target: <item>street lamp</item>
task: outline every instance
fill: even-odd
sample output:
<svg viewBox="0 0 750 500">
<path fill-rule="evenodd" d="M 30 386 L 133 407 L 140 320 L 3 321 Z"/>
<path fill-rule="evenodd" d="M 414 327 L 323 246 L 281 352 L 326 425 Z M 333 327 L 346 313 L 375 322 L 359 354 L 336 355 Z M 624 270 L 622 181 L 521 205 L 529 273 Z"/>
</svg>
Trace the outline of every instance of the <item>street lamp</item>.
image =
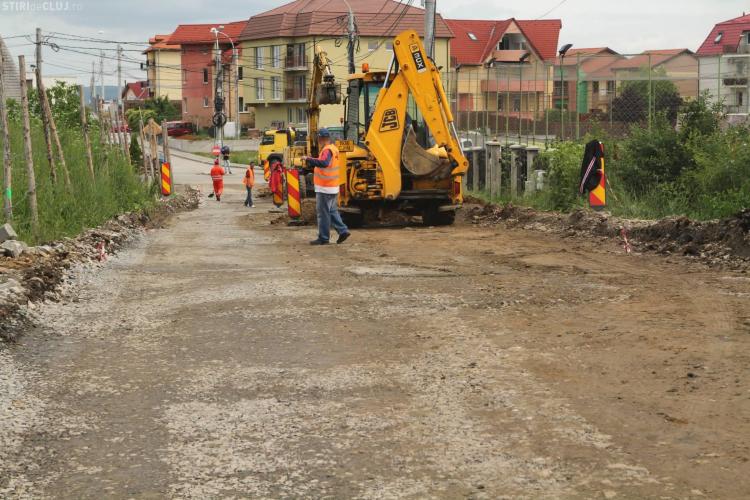
<svg viewBox="0 0 750 500">
<path fill-rule="evenodd" d="M 519 99 L 518 122 L 518 143 L 521 144 L 521 131 L 522 109 L 522 100 L 523 96 L 522 87 L 522 80 L 523 66 L 526 61 L 532 55 L 528 50 L 524 54 L 519 57 Z"/>
<path fill-rule="evenodd" d="M 561 84 L 560 88 L 561 92 L 560 101 L 560 110 L 561 132 L 561 140 L 565 140 L 564 139 L 565 120 L 563 115 L 564 105 L 564 58 L 568 51 L 572 48 L 573 44 L 566 44 L 559 49 L 560 62 L 560 80 Z"/>
<path fill-rule="evenodd" d="M 221 69 L 221 54 L 218 39 L 220 34 L 227 38 L 232 48 L 232 58 L 235 69 L 235 103 L 237 111 L 237 114 L 235 118 L 235 138 L 239 140 L 240 132 L 240 120 L 239 115 L 240 111 L 239 106 L 239 79 L 238 52 L 232 38 L 222 31 L 224 28 L 223 24 L 209 30 L 215 37 L 215 48 L 217 56 L 216 68 L 217 74 L 217 89 L 219 88 L 218 75 Z M 223 126 L 221 130 L 222 145 L 223 147 Z M 223 93 L 219 90 L 219 94 Z"/>
<path fill-rule="evenodd" d="M 493 57 L 485 64 L 487 71 L 486 85 L 485 106 L 485 135 L 489 130 L 489 112 L 490 108 L 489 104 L 490 94 L 490 69 L 494 67 L 496 59 Z M 497 107 L 497 101 L 493 107 L 493 108 Z M 497 111 L 498 110 L 494 109 L 495 114 L 497 115 Z M 496 134 L 499 131 L 495 130 Z"/>
</svg>

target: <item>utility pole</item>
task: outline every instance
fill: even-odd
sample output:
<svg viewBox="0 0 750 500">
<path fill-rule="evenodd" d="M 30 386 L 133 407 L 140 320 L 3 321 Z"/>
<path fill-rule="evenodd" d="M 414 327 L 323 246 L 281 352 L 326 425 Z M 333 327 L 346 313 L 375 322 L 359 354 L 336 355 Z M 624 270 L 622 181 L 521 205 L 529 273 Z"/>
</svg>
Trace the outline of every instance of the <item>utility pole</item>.
<svg viewBox="0 0 750 500">
<path fill-rule="evenodd" d="M 11 156 L 10 135 L 3 78 L 4 56 L 0 50 L 0 127 L 2 127 L 3 145 L 3 178 L 4 208 L 5 218 L 8 222 L 12 221 L 13 216 L 12 197 L 12 171 Z"/>
<path fill-rule="evenodd" d="M 214 101 L 215 109 L 215 116 L 223 112 L 223 92 L 221 54 L 218 37 L 219 37 L 218 29 L 214 31 L 215 37 L 214 51 L 215 53 L 215 97 Z M 214 123 L 215 127 L 215 141 L 223 148 L 223 127 L 219 119 L 218 123 Z"/>
<path fill-rule="evenodd" d="M 44 106 L 46 100 L 46 96 L 43 83 L 41 70 L 42 66 L 42 36 L 41 29 L 37 27 L 36 32 L 35 61 L 36 65 L 35 72 L 37 89 L 41 111 L 46 147 L 47 158 L 50 166 L 50 173 L 53 184 L 57 183 L 57 172 L 53 150 L 51 132 L 49 119 Z"/>
<path fill-rule="evenodd" d="M 425 0 L 424 3 L 425 8 L 424 31 L 424 43 L 427 56 L 434 60 L 435 44 L 435 28 L 436 6 L 436 0 Z"/>
<path fill-rule="evenodd" d="M 119 43 L 117 46 L 117 86 L 118 94 L 117 98 L 118 110 L 122 103 L 122 94 L 121 90 L 122 80 L 122 69 L 121 64 L 122 52 L 122 48 Z"/>
<path fill-rule="evenodd" d="M 95 93 L 96 95 L 95 88 L 95 61 L 92 61 L 92 67 L 90 83 L 90 102 L 92 109 L 95 109 L 95 104 L 96 100 Z"/>
<path fill-rule="evenodd" d="M 104 91 L 104 52 L 102 49 L 100 52 L 100 63 L 99 67 L 100 73 L 100 97 L 103 103 L 106 99 Z"/>
<path fill-rule="evenodd" d="M 349 10 L 347 27 L 348 39 L 347 51 L 348 55 L 348 66 L 349 74 L 355 73 L 356 69 L 354 59 L 354 54 L 356 42 L 356 27 L 354 15 L 351 7 L 348 2 L 344 0 Z"/>
<path fill-rule="evenodd" d="M 236 106 L 235 129 L 235 138 L 239 141 L 241 133 L 240 112 L 240 98 L 239 75 L 239 64 L 238 49 L 233 44 L 233 59 L 235 71 L 234 77 L 235 83 L 235 94 Z"/>
</svg>

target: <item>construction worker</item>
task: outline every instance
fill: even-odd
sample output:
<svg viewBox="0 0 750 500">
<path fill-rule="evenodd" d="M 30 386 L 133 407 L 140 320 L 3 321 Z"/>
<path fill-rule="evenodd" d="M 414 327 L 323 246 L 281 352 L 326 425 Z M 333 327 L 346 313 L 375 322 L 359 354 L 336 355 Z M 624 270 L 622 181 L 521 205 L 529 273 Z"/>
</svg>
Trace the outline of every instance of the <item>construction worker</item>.
<svg viewBox="0 0 750 500">
<path fill-rule="evenodd" d="M 244 205 L 246 207 L 253 208 L 254 206 L 252 199 L 252 190 L 255 181 L 254 166 L 250 164 L 244 176 L 242 181 L 246 188 L 247 196 Z"/>
<path fill-rule="evenodd" d="M 232 175 L 230 160 L 230 149 L 228 145 L 223 145 L 220 151 L 222 156 L 222 160 L 224 168 L 224 173 Z"/>
<path fill-rule="evenodd" d="M 220 201 L 224 186 L 223 178 L 224 174 L 224 169 L 220 166 L 218 157 L 216 158 L 210 172 L 211 178 L 213 182 L 213 193 L 215 196 L 217 201 Z"/>
<path fill-rule="evenodd" d="M 302 157 L 303 166 L 314 169 L 314 186 L 316 194 L 316 204 L 318 227 L 318 238 L 310 242 L 311 245 L 325 245 L 329 244 L 331 224 L 339 235 L 337 244 L 341 244 L 349 238 L 350 232 L 342 220 L 338 211 L 339 177 L 339 152 L 337 148 L 331 141 L 330 132 L 325 128 L 321 128 L 318 132 L 318 143 L 320 154 L 318 158 Z"/>
</svg>

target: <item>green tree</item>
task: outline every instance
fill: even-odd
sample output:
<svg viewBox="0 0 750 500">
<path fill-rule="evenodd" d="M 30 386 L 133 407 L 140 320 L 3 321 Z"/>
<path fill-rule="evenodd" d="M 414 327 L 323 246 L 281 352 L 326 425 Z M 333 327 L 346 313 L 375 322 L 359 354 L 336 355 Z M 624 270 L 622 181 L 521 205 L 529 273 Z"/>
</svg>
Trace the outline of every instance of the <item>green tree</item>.
<svg viewBox="0 0 750 500">
<path fill-rule="evenodd" d="M 132 131 L 138 131 L 140 128 L 141 119 L 145 126 L 150 118 L 152 118 L 158 122 L 157 116 L 155 110 L 145 109 L 137 109 L 133 108 L 126 111 L 125 116 L 129 126 Z"/>
<path fill-rule="evenodd" d="M 157 98 L 147 99 L 144 104 L 144 109 L 154 111 L 154 119 L 160 124 L 164 121 L 176 120 L 180 119 L 179 111 L 173 103 L 169 101 L 167 97 L 155 97 Z"/>
<path fill-rule="evenodd" d="M 645 122 L 649 115 L 649 101 L 652 105 L 654 114 L 663 113 L 671 124 L 676 124 L 678 114 L 683 102 L 678 89 L 672 81 L 657 79 L 667 77 L 665 69 L 651 71 L 652 80 L 649 80 L 649 69 L 643 69 L 639 79 L 625 82 L 622 86 L 620 95 L 613 100 L 613 118 L 617 121 L 632 123 Z"/>
</svg>

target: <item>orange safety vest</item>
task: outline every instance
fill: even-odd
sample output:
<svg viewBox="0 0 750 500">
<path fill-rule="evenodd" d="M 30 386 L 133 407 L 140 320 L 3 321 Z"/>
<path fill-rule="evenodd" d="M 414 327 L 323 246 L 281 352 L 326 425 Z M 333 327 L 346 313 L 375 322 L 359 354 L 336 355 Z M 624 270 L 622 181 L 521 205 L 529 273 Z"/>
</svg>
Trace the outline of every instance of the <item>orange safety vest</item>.
<svg viewBox="0 0 750 500">
<path fill-rule="evenodd" d="M 210 173 L 211 177 L 213 181 L 219 181 L 223 180 L 224 171 L 222 166 L 214 165 L 211 170 Z"/>
<path fill-rule="evenodd" d="M 336 146 L 332 144 L 327 144 L 322 150 L 319 157 L 321 160 L 326 150 L 330 150 L 332 157 L 330 166 L 325 168 L 317 167 L 314 168 L 314 185 L 318 187 L 329 188 L 334 188 L 338 189 L 340 184 L 339 175 L 339 152 Z"/>
<path fill-rule="evenodd" d="M 251 166 L 247 169 L 245 177 L 243 177 L 243 184 L 247 187 L 252 188 L 254 185 L 255 180 L 255 176 L 254 171 L 252 166 Z"/>
</svg>

